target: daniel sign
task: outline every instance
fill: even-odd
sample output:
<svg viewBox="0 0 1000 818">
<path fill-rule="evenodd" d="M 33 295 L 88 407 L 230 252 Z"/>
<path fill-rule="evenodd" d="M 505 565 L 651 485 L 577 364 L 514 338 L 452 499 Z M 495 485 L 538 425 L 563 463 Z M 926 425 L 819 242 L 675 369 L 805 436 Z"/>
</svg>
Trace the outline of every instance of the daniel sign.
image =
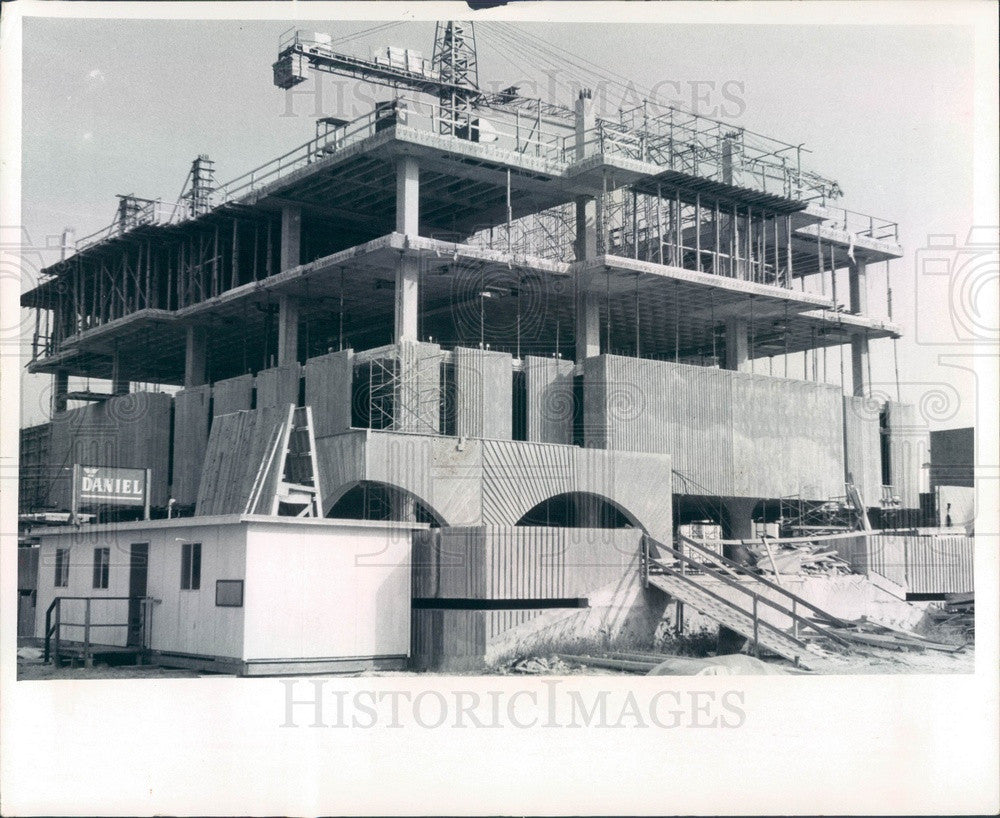
<svg viewBox="0 0 1000 818">
<path fill-rule="evenodd" d="M 95 505 L 115 505 L 146 506 L 148 501 L 149 471 L 141 469 L 78 465 L 74 470 L 74 487 L 78 506 Z"/>
</svg>

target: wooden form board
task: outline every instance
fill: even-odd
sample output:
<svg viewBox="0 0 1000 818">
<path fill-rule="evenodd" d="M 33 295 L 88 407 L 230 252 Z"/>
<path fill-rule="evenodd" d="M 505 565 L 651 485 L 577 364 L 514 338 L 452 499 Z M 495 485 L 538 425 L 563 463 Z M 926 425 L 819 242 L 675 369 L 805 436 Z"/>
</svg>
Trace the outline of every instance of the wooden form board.
<svg viewBox="0 0 1000 818">
<path fill-rule="evenodd" d="M 303 369 L 305 384 L 305 402 L 312 410 L 316 436 L 324 436 L 345 431 L 351 428 L 353 389 L 353 350 L 345 350 L 309 359 Z"/>
<path fill-rule="evenodd" d="M 256 378 L 256 405 L 258 409 L 285 406 L 290 403 L 294 405 L 298 405 L 301 366 L 296 363 L 288 365 L 276 367 L 258 372 Z"/>
<path fill-rule="evenodd" d="M 254 385 L 254 376 L 248 374 L 215 382 L 212 387 L 213 397 L 213 417 L 231 413 L 242 410 L 252 409 Z"/>
<path fill-rule="evenodd" d="M 170 449 L 170 426 L 171 396 L 165 393 L 135 392 L 59 414 L 52 420 L 49 459 L 53 479 L 48 506 L 68 510 L 71 502 L 69 472 L 74 462 L 89 465 L 152 469 L 151 505 L 164 507 L 169 499 L 168 468 Z"/>
<path fill-rule="evenodd" d="M 180 505 L 193 505 L 197 500 L 203 461 L 209 434 L 209 410 L 212 388 L 206 385 L 180 390 L 174 398 L 173 477 L 170 496 Z"/>
<path fill-rule="evenodd" d="M 284 462 L 282 446 L 287 446 L 288 426 L 292 406 L 275 407 L 237 412 L 219 417 L 213 426 L 207 449 L 198 492 L 196 514 L 200 516 L 255 513 L 270 514 Z"/>
</svg>

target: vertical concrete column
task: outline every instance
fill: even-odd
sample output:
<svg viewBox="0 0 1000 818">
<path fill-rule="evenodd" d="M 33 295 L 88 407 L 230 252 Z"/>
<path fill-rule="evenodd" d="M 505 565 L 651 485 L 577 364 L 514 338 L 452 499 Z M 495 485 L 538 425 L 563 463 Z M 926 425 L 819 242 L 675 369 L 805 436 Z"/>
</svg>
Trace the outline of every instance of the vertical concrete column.
<svg viewBox="0 0 1000 818">
<path fill-rule="evenodd" d="M 396 270 L 394 337 L 395 343 L 418 340 L 419 282 L 419 259 L 404 255 L 400 259 Z M 419 166 L 413 157 L 402 157 L 397 161 L 396 220 L 396 232 L 412 236 L 419 235 Z"/>
<path fill-rule="evenodd" d="M 851 339 L 852 383 L 853 395 L 857 397 L 864 397 L 866 393 L 865 380 L 868 367 L 869 344 L 867 336 L 856 332 Z M 849 287 L 850 309 L 852 313 L 862 315 L 867 313 L 867 295 L 866 266 L 864 262 L 856 260 L 849 263 Z"/>
<path fill-rule="evenodd" d="M 588 358 L 600 355 L 600 315 L 597 295 L 590 290 L 590 272 L 577 270 L 576 317 L 575 323 L 576 355 L 577 362 L 581 363 Z M 597 209 L 595 200 L 591 197 L 585 196 L 576 199 L 576 227 L 575 254 L 578 262 L 592 262 L 597 256 Z"/>
<path fill-rule="evenodd" d="M 129 394 L 130 389 L 130 383 L 127 379 L 123 379 L 120 374 L 120 361 L 118 348 L 116 348 L 113 354 L 112 365 L 112 394 L 117 395 Z"/>
<path fill-rule="evenodd" d="M 53 380 L 51 404 L 52 414 L 54 414 L 66 411 L 67 405 L 68 381 L 69 376 L 67 370 L 59 369 L 53 375 Z"/>
<path fill-rule="evenodd" d="M 751 539 L 753 535 L 753 524 L 752 515 L 757 502 L 756 498 L 727 498 L 722 501 L 724 516 L 722 523 L 724 539 Z M 731 559 L 735 558 L 726 554 Z"/>
<path fill-rule="evenodd" d="M 575 135 L 575 154 L 578 161 L 586 157 L 587 153 L 587 139 L 594 136 L 596 122 L 591 89 L 581 89 L 575 107 L 576 130 Z"/>
<path fill-rule="evenodd" d="M 186 338 L 184 387 L 189 388 L 205 384 L 207 367 L 207 332 L 204 327 L 188 326 Z"/>
<path fill-rule="evenodd" d="M 282 271 L 296 267 L 301 263 L 301 208 L 293 206 L 287 206 L 282 209 L 280 247 L 280 270 Z"/>
<path fill-rule="evenodd" d="M 298 361 L 299 300 L 295 296 L 284 294 L 279 296 L 278 303 L 278 366 L 292 365 Z"/>
<path fill-rule="evenodd" d="M 746 320 L 735 318 L 726 320 L 725 331 L 725 369 L 735 371 L 750 371 L 748 324 Z"/>
</svg>

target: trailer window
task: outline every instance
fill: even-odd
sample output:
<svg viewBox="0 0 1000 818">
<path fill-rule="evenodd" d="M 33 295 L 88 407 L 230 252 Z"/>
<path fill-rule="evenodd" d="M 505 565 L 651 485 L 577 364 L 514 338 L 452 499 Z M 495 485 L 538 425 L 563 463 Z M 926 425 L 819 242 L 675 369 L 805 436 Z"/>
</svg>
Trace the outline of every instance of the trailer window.
<svg viewBox="0 0 1000 818">
<path fill-rule="evenodd" d="M 69 561 L 69 548 L 57 548 L 55 554 L 55 564 L 54 587 L 68 587 Z"/>
<path fill-rule="evenodd" d="M 94 549 L 93 578 L 93 588 L 98 589 L 108 589 L 109 583 L 110 549 L 106 547 L 99 547 Z"/>
<path fill-rule="evenodd" d="M 243 580 L 217 580 L 216 587 L 216 607 L 243 607 Z"/>
<path fill-rule="evenodd" d="M 181 585 L 181 590 L 196 590 L 200 589 L 201 543 L 183 543 L 182 548 Z"/>
</svg>

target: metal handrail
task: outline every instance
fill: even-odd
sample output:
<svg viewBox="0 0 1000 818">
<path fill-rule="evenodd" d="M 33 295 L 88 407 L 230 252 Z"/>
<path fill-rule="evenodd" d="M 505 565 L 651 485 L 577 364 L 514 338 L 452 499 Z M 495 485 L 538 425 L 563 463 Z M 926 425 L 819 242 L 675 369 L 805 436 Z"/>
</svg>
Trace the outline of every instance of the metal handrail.
<svg viewBox="0 0 1000 818">
<path fill-rule="evenodd" d="M 753 639 L 755 652 L 759 651 L 759 629 L 761 625 L 771 630 L 782 637 L 790 639 L 799 647 L 806 648 L 805 643 L 798 639 L 797 635 L 789 634 L 777 626 L 759 617 L 758 605 L 761 600 L 766 604 L 773 604 L 769 599 L 747 589 L 719 574 L 717 576 L 725 582 L 751 595 L 753 607 L 751 612 L 700 584 L 681 571 L 676 570 L 654 558 L 648 557 L 659 569 L 690 585 L 740 614 L 751 617 L 753 621 Z M 682 556 L 684 560 L 694 561 Z M 648 583 L 648 566 L 646 579 Z"/>
<path fill-rule="evenodd" d="M 137 597 L 129 596 L 100 596 L 96 597 L 78 596 L 56 596 L 46 610 L 43 660 L 48 663 L 51 655 L 57 665 L 60 659 L 62 638 L 61 634 L 63 626 L 84 627 L 84 662 L 89 665 L 92 660 L 92 644 L 90 636 L 90 629 L 104 627 L 123 627 L 128 628 L 131 623 L 127 618 L 125 622 L 97 623 L 91 622 L 91 602 L 96 601 L 130 601 L 137 600 L 143 602 L 142 615 L 142 640 L 141 649 L 148 648 L 147 642 L 150 632 L 150 605 L 154 599 L 148 596 Z M 62 605 L 63 601 L 85 601 L 84 623 L 68 622 L 62 619 Z"/>
<path fill-rule="evenodd" d="M 847 627 L 848 623 L 841 619 L 832 615 L 783 587 L 759 575 L 754 574 L 753 579 L 774 591 L 841 627 Z M 708 554 L 725 565 L 746 572 L 746 566 L 738 563 L 701 545 L 697 542 L 678 533 L 678 538 L 686 544 L 703 553 Z M 733 541 L 743 543 L 743 540 Z M 728 541 L 719 541 L 723 543 Z"/>
<path fill-rule="evenodd" d="M 796 610 L 797 605 L 803 606 L 840 626 L 847 626 L 844 622 L 831 615 L 783 588 L 767 581 L 762 581 L 764 585 L 775 590 L 792 600 L 793 605 L 791 609 L 765 596 L 759 594 L 715 569 L 706 563 L 683 554 L 679 549 L 658 542 L 647 535 L 644 539 L 657 546 L 671 552 L 677 558 L 683 562 L 704 571 L 724 583 L 752 597 L 758 598 L 762 602 L 777 611 L 791 618 L 795 625 L 801 624 L 834 641 L 846 646 L 847 641 L 809 619 L 800 615 Z M 695 547 L 721 561 L 745 570 L 745 566 L 740 565 L 696 544 Z M 660 560 L 650 557 L 651 561 L 661 568 L 669 568 Z M 761 577 L 754 576 L 754 580 L 761 580 Z M 679 535 L 687 542 L 691 542 Z"/>
</svg>

